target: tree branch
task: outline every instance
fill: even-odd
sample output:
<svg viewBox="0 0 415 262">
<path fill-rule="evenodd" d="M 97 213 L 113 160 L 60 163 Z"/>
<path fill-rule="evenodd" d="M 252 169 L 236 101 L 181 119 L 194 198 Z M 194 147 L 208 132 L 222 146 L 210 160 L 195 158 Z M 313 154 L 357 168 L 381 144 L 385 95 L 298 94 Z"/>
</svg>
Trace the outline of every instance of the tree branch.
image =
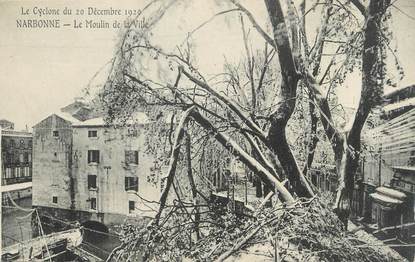
<svg viewBox="0 0 415 262">
<path fill-rule="evenodd" d="M 275 48 L 277 48 L 277 47 L 274 41 L 259 25 L 256 21 L 251 12 L 248 10 L 236 0 L 230 0 L 233 4 L 237 6 L 248 18 L 251 22 L 253 26 L 258 32 L 265 40 L 267 42 L 272 46 Z"/>
<path fill-rule="evenodd" d="M 237 105 L 225 97 L 223 96 L 212 88 L 206 83 L 196 78 L 189 73 L 182 67 L 181 68 L 181 69 L 183 73 L 187 77 L 193 82 L 213 95 L 221 101 L 239 117 L 248 127 L 252 129 L 259 138 L 264 141 L 266 140 L 266 136 L 263 130 L 256 124 L 244 113 L 242 111 Z"/>
<path fill-rule="evenodd" d="M 286 189 L 284 185 L 256 160 L 242 149 L 235 141 L 224 133 L 220 132 L 211 124 L 209 120 L 202 115 L 196 110 L 193 110 L 190 115 L 194 121 L 200 125 L 207 130 L 211 131 L 214 138 L 223 146 L 235 156 L 250 169 L 254 172 L 266 183 L 273 186 L 271 188 L 276 190 L 280 193 L 282 198 L 288 203 L 292 203 L 294 199 L 290 192 Z"/>
<path fill-rule="evenodd" d="M 351 3 L 359 10 L 361 14 L 365 17 L 367 16 L 367 12 L 366 7 L 359 1 L 361 0 L 350 0 Z"/>
</svg>

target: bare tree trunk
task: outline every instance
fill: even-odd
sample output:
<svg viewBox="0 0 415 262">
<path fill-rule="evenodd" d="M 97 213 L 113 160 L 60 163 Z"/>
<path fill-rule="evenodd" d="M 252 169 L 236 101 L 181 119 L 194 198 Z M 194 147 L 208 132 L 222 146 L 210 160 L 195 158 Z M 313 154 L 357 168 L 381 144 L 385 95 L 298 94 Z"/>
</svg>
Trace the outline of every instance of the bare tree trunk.
<svg viewBox="0 0 415 262">
<path fill-rule="evenodd" d="M 262 183 L 260 179 L 260 178 L 255 176 L 254 180 L 256 191 L 256 197 L 261 198 L 263 196 Z"/>
<path fill-rule="evenodd" d="M 383 86 L 379 84 L 379 58 L 381 55 L 381 45 L 382 33 L 381 22 L 386 10 L 390 3 L 390 0 L 371 0 L 367 10 L 366 26 L 364 34 L 364 41 L 362 59 L 362 87 L 359 105 L 352 127 L 347 137 L 347 145 L 342 162 L 344 169 L 340 174 L 339 186 L 337 190 L 336 201 L 336 207 L 339 212 L 343 210 L 348 210 L 347 215 L 350 213 L 350 208 L 352 199 L 356 173 L 358 167 L 361 148 L 361 132 L 367 118 L 373 107 L 381 103 L 383 92 Z"/>
<path fill-rule="evenodd" d="M 311 167 L 314 160 L 315 150 L 317 146 L 317 144 L 319 140 L 317 136 L 318 117 L 316 116 L 315 107 L 314 103 L 311 100 L 312 100 L 312 96 L 310 93 L 309 97 L 310 101 L 309 104 L 309 110 L 311 123 L 310 124 L 310 137 L 307 146 L 307 158 L 306 163 L 303 169 L 303 173 L 305 177 Z"/>
<path fill-rule="evenodd" d="M 286 126 L 295 108 L 296 100 L 296 93 L 299 76 L 295 64 L 288 35 L 288 30 L 284 19 L 284 15 L 282 11 L 280 0 L 265 0 L 265 2 L 270 19 L 274 34 L 274 40 L 278 49 L 278 54 L 282 77 L 281 90 L 280 96 L 281 100 L 271 117 L 271 123 L 267 139 L 269 146 L 277 156 L 296 194 L 301 197 L 310 197 L 314 195 L 312 190 L 302 173 L 290 148 L 286 136 Z"/>
</svg>

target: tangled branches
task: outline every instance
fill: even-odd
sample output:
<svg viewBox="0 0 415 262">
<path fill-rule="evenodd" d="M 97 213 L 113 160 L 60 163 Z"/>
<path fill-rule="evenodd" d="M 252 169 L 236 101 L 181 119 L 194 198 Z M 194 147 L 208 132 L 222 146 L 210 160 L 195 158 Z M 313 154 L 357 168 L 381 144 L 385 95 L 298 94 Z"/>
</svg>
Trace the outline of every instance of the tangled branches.
<svg viewBox="0 0 415 262">
<path fill-rule="evenodd" d="M 394 261 L 392 257 L 387 257 L 376 249 L 357 239 L 352 233 L 343 231 L 341 222 L 331 210 L 327 200 L 318 198 L 308 200 L 301 199 L 289 206 L 280 203 L 272 208 L 266 208 L 255 217 L 239 216 L 211 203 L 205 207 L 199 226 L 202 237 L 196 241 L 194 234 L 194 223 L 179 209 L 173 208 L 164 215 L 164 221 L 156 229 L 150 226 L 138 227 L 129 225 L 124 227 L 125 241 L 128 247 L 120 259 L 134 261 L 144 253 L 150 254 L 148 258 L 151 261 L 181 261 L 187 259 L 193 261 L 222 261 L 226 259 L 235 260 L 241 259 L 254 249 L 263 251 L 259 259 L 263 260 L 267 257 L 271 260 L 277 253 L 281 261 Z M 150 232 L 156 232 L 149 239 Z M 276 253 L 275 246 L 279 246 Z"/>
</svg>

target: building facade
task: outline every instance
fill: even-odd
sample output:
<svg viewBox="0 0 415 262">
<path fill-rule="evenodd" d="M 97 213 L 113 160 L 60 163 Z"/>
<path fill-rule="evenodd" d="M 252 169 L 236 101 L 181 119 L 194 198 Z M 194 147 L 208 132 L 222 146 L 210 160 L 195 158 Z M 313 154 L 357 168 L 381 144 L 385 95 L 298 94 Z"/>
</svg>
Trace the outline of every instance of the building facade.
<svg viewBox="0 0 415 262">
<path fill-rule="evenodd" d="M 14 200 L 30 197 L 32 191 L 31 187 L 32 175 L 32 134 L 24 131 L 16 131 L 9 128 L 0 130 L 1 165 L 2 187 L 2 201 L 3 205 L 9 205 L 10 197 Z M 15 125 L 7 120 L 10 127 Z"/>
<path fill-rule="evenodd" d="M 379 229 L 392 226 L 398 226 L 415 221 L 415 122 L 415 86 L 412 85 L 389 92 L 384 96 L 385 103 L 375 117 L 381 123 L 372 128 L 365 130 L 362 140 L 363 149 L 357 174 L 351 207 L 353 217 L 357 217 Z M 321 191 L 329 191 L 334 193 L 337 186 L 337 177 L 334 166 L 314 164 L 308 175 L 313 185 Z"/>
<path fill-rule="evenodd" d="M 376 223 L 379 228 L 387 227 L 393 225 L 401 225 L 415 221 L 415 148 L 415 86 L 410 86 L 395 90 L 385 95 L 386 102 L 382 109 L 381 117 L 383 123 L 368 131 L 364 138 L 367 149 L 364 155 L 362 163 L 364 170 L 364 189 L 363 193 L 364 197 L 363 202 L 367 206 L 366 211 L 363 215 L 367 221 Z"/>
<path fill-rule="evenodd" d="M 140 114 L 139 121 L 133 125 L 117 128 L 106 124 L 102 118 L 97 118 L 81 121 L 68 114 L 62 113 L 49 116 L 34 127 L 34 172 L 33 205 L 39 207 L 56 215 L 68 217 L 71 212 L 74 219 L 82 221 L 92 220 L 107 224 L 114 224 L 122 222 L 126 216 L 132 217 L 141 216 L 153 216 L 158 207 L 154 203 L 159 200 L 160 192 L 160 180 L 155 178 L 155 158 L 145 152 L 145 127 L 148 123 L 145 114 Z"/>
<path fill-rule="evenodd" d="M 28 132 L 9 130 L 2 130 L 2 134 L 1 137 L 2 141 L 1 145 L 2 159 L 2 185 L 7 185 L 26 182 L 30 182 L 32 178 L 32 134 Z"/>
</svg>

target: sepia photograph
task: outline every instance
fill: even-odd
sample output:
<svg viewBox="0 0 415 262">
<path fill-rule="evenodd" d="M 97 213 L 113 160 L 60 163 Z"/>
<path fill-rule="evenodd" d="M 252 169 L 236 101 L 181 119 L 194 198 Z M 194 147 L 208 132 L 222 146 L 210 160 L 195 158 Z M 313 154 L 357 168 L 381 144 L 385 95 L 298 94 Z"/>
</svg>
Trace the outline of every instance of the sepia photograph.
<svg viewBox="0 0 415 262">
<path fill-rule="evenodd" d="M 1 261 L 114 262 L 202 261 L 337 262 L 366 262 L 415 261 L 415 0 L 20 0 L 0 0 L 0 85 Z"/>
</svg>

